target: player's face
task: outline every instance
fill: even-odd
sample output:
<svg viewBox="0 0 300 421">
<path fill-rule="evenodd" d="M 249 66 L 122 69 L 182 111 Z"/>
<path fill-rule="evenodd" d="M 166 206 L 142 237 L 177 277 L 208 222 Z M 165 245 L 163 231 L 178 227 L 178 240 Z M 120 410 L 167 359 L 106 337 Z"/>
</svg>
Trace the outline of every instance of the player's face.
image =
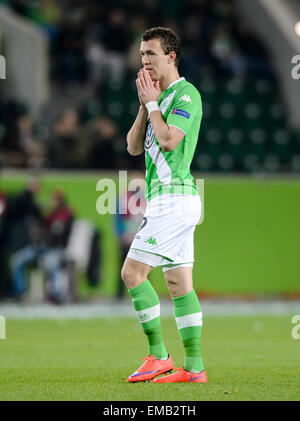
<svg viewBox="0 0 300 421">
<path fill-rule="evenodd" d="M 143 67 L 149 71 L 152 80 L 160 80 L 168 71 L 168 67 L 170 63 L 170 59 L 169 55 L 164 53 L 162 49 L 161 44 L 159 39 L 154 39 L 147 41 L 142 41 L 140 49 L 140 55 L 141 53 Z"/>
</svg>

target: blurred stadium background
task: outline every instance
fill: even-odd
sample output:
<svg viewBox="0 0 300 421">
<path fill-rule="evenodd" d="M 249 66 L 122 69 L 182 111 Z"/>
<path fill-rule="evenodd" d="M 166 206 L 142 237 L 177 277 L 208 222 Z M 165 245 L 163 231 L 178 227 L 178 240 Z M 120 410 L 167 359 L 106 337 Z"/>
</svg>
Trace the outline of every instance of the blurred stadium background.
<svg viewBox="0 0 300 421">
<path fill-rule="evenodd" d="M 86 237 L 89 253 L 81 259 L 73 252 L 73 266 L 65 262 L 66 271 L 80 293 L 74 291 L 71 300 L 77 300 L 81 297 L 124 295 L 119 289 L 119 270 L 123 258 L 117 223 L 111 215 L 97 215 L 95 204 L 97 199 L 96 184 L 100 178 L 108 176 L 118 179 L 118 170 L 144 171 L 143 156 L 133 158 L 127 153 L 125 138 L 138 109 L 135 80 L 140 64 L 139 50 L 140 37 L 145 28 L 158 25 L 173 27 L 183 39 L 180 72 L 201 91 L 204 112 L 197 149 L 192 165 L 193 176 L 205 179 L 205 221 L 196 231 L 195 287 L 201 295 L 227 294 L 267 294 L 300 295 L 299 241 L 300 183 L 300 117 L 299 110 L 300 82 L 292 77 L 292 57 L 299 53 L 300 40 L 296 25 L 300 18 L 299 1 L 272 1 L 272 7 L 265 1 L 190 0 L 182 1 L 110 1 L 2 0 L 0 10 L 0 51 L 6 60 L 6 79 L 0 81 L 1 255 L 0 295 L 4 298 L 14 297 L 12 259 L 21 249 L 36 241 L 32 219 L 49 221 L 44 234 L 52 248 L 65 250 L 70 242 L 72 222 L 76 222 Z M 43 278 L 38 255 L 25 266 L 26 290 L 36 285 L 36 295 L 42 294 L 38 278 Z M 57 217 L 53 203 L 54 194 L 60 195 L 68 215 Z M 154 271 L 151 279 L 162 293 L 167 293 L 160 272 Z M 32 188 L 33 178 L 38 179 L 39 187 Z M 73 233 L 74 241 L 80 242 L 80 234 Z M 56 228 L 55 217 L 63 225 Z"/>
<path fill-rule="evenodd" d="M 1 378 L 2 399 L 150 399 L 199 399 L 199 394 L 182 390 L 178 395 L 153 393 L 150 397 L 140 384 L 134 391 L 125 388 L 126 377 L 145 350 L 142 334 L 134 349 L 129 345 L 136 342 L 137 328 L 132 307 L 120 280 L 120 270 L 129 240 L 139 222 L 130 216 L 99 215 L 96 210 L 98 180 L 105 178 L 119 179 L 119 171 L 128 170 L 131 177 L 144 172 L 144 157 L 129 157 L 126 148 L 126 134 L 134 119 L 139 105 L 135 85 L 136 72 L 140 68 L 139 45 L 142 32 L 151 26 L 167 26 L 177 31 L 182 39 L 180 74 L 196 85 L 202 95 L 203 115 L 198 144 L 192 165 L 192 175 L 205 180 L 204 222 L 195 230 L 195 249 L 194 284 L 202 304 L 208 327 L 204 332 L 204 355 L 212 379 L 219 379 L 202 395 L 202 399 L 299 399 L 299 342 L 291 340 L 291 315 L 299 313 L 300 283 L 300 114 L 299 110 L 300 82 L 293 57 L 300 53 L 300 4 L 298 0 L 143 0 L 73 0 L 0 0 L 0 53 L 6 60 L 6 79 L 0 80 L 0 313 L 8 319 L 7 334 L 11 341 L 0 341 L 4 374 Z M 149 277 L 163 301 L 162 316 L 172 316 L 172 308 L 161 271 L 156 268 Z M 163 318 L 163 325 L 169 323 L 167 340 L 177 351 L 178 365 L 182 356 L 173 319 Z M 119 322 L 110 320 L 83 322 L 88 317 L 107 317 L 120 316 Z M 65 322 L 40 321 L 44 318 L 82 318 Z M 286 376 L 280 384 L 273 381 L 278 374 Z M 114 354 L 119 366 L 110 367 Z M 236 388 L 232 396 L 225 391 L 231 387 Z M 96 374 L 95 367 L 101 367 L 101 375 Z M 211 316 L 234 316 L 216 319 Z"/>
</svg>

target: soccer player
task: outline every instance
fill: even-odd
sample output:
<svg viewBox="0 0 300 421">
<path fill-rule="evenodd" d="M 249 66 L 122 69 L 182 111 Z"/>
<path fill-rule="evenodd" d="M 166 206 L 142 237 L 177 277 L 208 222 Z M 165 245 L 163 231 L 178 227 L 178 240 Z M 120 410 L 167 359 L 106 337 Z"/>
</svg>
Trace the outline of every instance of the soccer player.
<svg viewBox="0 0 300 421">
<path fill-rule="evenodd" d="M 180 39 L 170 28 L 157 27 L 148 30 L 143 34 L 140 49 L 143 68 L 139 71 L 136 83 L 140 104 L 138 115 L 127 136 L 128 152 L 134 156 L 145 152 L 146 168 L 146 194 L 147 206 L 143 221 L 132 243 L 121 272 L 121 276 L 127 287 L 139 320 L 148 340 L 149 353 L 144 364 L 127 379 L 131 382 L 151 380 L 156 383 L 181 382 L 207 383 L 207 379 L 200 353 L 200 338 L 202 326 L 202 312 L 197 296 L 193 288 L 192 271 L 194 257 L 193 234 L 201 215 L 201 203 L 198 191 L 190 172 L 190 166 L 196 147 L 202 114 L 201 98 L 198 90 L 177 73 L 180 53 Z M 185 351 L 184 367 L 172 374 L 156 377 L 172 371 L 173 363 L 163 341 L 161 329 L 159 299 L 154 289 L 147 278 L 150 271 L 157 266 L 161 266 L 173 302 L 176 321 Z"/>
</svg>

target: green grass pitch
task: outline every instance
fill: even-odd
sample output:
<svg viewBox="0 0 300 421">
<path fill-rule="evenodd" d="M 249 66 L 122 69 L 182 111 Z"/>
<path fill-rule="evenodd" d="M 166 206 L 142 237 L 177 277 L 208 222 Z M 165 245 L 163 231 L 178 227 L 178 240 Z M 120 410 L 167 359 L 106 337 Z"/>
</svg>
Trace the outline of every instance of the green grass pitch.
<svg viewBox="0 0 300 421">
<path fill-rule="evenodd" d="M 160 384 L 145 383 L 131 384 L 127 383 L 127 377 L 142 363 L 141 358 L 147 355 L 146 339 L 136 319 L 132 318 L 117 319 L 61 320 L 7 320 L 7 340 L 0 340 L 0 400 L 43 400 L 154 401 L 249 400 L 300 400 L 300 340 L 294 340 L 291 335 L 291 316 L 255 316 L 223 317 L 205 317 L 202 335 L 202 353 L 208 376 L 208 384 Z M 174 319 L 162 318 L 162 324 L 165 343 L 174 360 L 175 368 L 183 365 L 184 353 Z"/>
</svg>

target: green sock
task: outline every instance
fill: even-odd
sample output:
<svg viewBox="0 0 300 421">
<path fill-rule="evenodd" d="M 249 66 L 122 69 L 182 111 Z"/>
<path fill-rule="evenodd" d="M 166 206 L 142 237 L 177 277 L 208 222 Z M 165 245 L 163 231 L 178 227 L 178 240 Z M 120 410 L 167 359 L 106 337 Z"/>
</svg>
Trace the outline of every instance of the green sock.
<svg viewBox="0 0 300 421">
<path fill-rule="evenodd" d="M 202 327 L 202 314 L 200 304 L 194 289 L 191 292 L 183 296 L 173 298 L 174 310 L 177 327 L 178 327 L 185 351 L 184 369 L 193 372 L 200 372 L 204 370 L 204 368 L 200 352 L 200 339 Z"/>
<path fill-rule="evenodd" d="M 160 314 L 160 306 L 158 297 L 150 282 L 147 279 L 146 281 L 133 288 L 128 290 L 128 291 L 132 298 L 133 305 L 136 311 L 137 316 L 148 339 L 149 355 L 153 355 L 155 358 L 160 359 L 168 358 L 168 353 L 163 342 L 161 329 Z"/>
</svg>

